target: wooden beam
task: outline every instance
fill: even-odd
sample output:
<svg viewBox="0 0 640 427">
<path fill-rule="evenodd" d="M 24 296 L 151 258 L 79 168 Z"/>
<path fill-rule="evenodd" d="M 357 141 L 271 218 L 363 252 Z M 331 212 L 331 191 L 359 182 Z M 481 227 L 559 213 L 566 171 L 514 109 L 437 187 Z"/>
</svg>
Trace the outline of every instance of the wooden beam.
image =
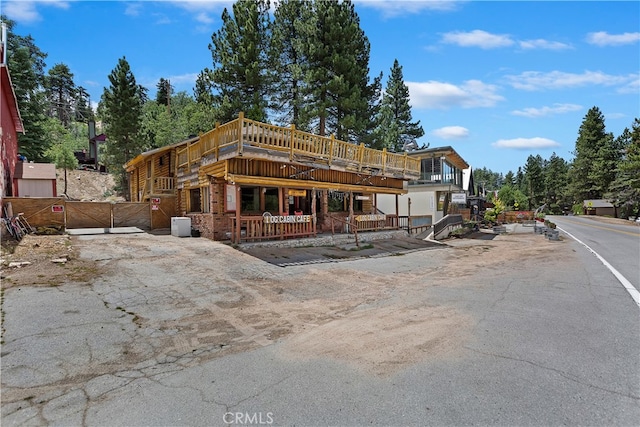
<svg viewBox="0 0 640 427">
<path fill-rule="evenodd" d="M 408 190 L 401 188 L 393 188 L 347 184 L 306 180 L 294 180 L 283 178 L 273 178 L 231 174 L 227 174 L 227 180 L 248 185 L 295 188 L 306 189 L 336 190 L 346 192 L 352 191 L 355 192 L 364 192 L 386 194 L 406 194 Z"/>
</svg>

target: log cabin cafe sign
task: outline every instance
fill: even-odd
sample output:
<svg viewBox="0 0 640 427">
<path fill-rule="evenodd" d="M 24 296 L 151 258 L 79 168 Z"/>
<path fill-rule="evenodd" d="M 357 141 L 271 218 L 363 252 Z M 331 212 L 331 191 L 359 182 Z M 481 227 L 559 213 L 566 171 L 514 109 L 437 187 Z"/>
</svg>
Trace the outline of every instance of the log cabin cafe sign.
<svg viewBox="0 0 640 427">
<path fill-rule="evenodd" d="M 289 223 L 309 223 L 312 219 L 312 215 L 273 215 L 269 212 L 265 212 L 263 215 L 263 222 L 266 224 Z"/>
</svg>

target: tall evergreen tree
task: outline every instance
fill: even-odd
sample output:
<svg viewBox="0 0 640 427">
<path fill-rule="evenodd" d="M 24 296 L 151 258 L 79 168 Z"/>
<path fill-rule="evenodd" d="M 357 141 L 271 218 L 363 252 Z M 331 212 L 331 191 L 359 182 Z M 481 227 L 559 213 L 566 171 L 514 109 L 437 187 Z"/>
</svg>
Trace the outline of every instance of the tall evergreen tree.
<svg viewBox="0 0 640 427">
<path fill-rule="evenodd" d="M 609 175 L 610 171 L 598 170 L 606 165 L 611 166 L 608 159 L 610 150 L 612 136 L 606 132 L 604 116 L 597 107 L 592 107 L 586 114 L 580 127 L 575 147 L 573 164 L 570 169 L 570 179 L 571 191 L 575 202 L 580 202 L 587 199 L 601 199 L 612 179 Z"/>
<path fill-rule="evenodd" d="M 8 28 L 7 53 L 8 64 L 17 100 L 26 133 L 17 135 L 21 154 L 25 155 L 29 160 L 38 161 L 45 161 L 47 157 L 45 153 L 50 144 L 45 132 L 46 116 L 45 98 L 43 88 L 45 76 L 44 69 L 46 65 L 44 61 L 47 55 L 36 46 L 34 39 L 30 36 L 23 37 L 15 34 L 12 30 L 16 23 L 2 16 L 2 21 L 6 23 Z"/>
<path fill-rule="evenodd" d="M 621 216 L 633 216 L 640 217 L 640 119 L 636 118 L 632 125 L 631 132 L 627 127 L 617 139 L 617 145 L 623 148 L 623 157 L 618 164 L 615 180 L 611 183 L 610 192 L 604 195 L 617 207 L 620 208 L 620 212 Z"/>
<path fill-rule="evenodd" d="M 508 171 L 506 175 L 505 173 L 504 179 L 504 183 L 502 184 L 507 185 L 514 186 L 515 184 L 515 176 L 513 172 L 512 171 Z"/>
<path fill-rule="evenodd" d="M 301 24 L 300 28 L 307 42 L 302 45 L 305 59 L 303 72 L 305 80 L 305 98 L 308 102 L 301 112 L 302 120 L 311 124 L 311 128 L 320 135 L 335 134 L 338 139 L 352 141 L 364 133 L 371 124 L 370 109 L 370 98 L 376 93 L 369 83 L 368 68 L 370 49 L 369 42 L 359 24 L 359 20 L 351 1 L 326 0 L 321 2 L 315 2 L 312 9 L 302 11 Z"/>
<path fill-rule="evenodd" d="M 233 6 L 233 17 L 225 7 L 222 16 L 222 28 L 212 35 L 212 43 L 208 45 L 212 55 L 214 67 L 211 73 L 211 81 L 214 92 L 214 102 L 219 111 L 221 121 L 230 121 L 237 117 L 239 111 L 244 111 L 246 117 L 263 122 L 267 121 L 268 97 L 271 93 L 271 78 L 268 57 L 268 48 L 270 40 L 269 0 L 238 0 Z"/>
<path fill-rule="evenodd" d="M 566 195 L 568 180 L 568 173 L 569 167 L 568 163 L 554 152 L 550 157 L 544 169 L 544 201 L 549 204 L 550 209 L 555 213 L 562 213 L 563 205 L 570 205 L 571 201 L 567 199 Z"/>
<path fill-rule="evenodd" d="M 95 119 L 93 110 L 91 106 L 90 101 L 89 94 L 85 88 L 81 86 L 78 86 L 76 91 L 75 100 L 75 121 L 85 123 Z"/>
<path fill-rule="evenodd" d="M 527 189 L 526 195 L 527 195 L 529 202 L 529 209 L 533 210 L 541 205 L 544 197 L 544 159 L 539 155 L 534 156 L 530 155 L 527 159 L 524 172 Z"/>
<path fill-rule="evenodd" d="M 128 63 L 123 56 L 109 75 L 110 88 L 104 88 L 101 102 L 103 105 L 106 124 L 108 164 L 115 176 L 118 188 L 123 194 L 128 195 L 127 175 L 122 166 L 127 162 L 147 148 L 140 134 L 143 100 L 146 96 L 137 83 Z"/>
<path fill-rule="evenodd" d="M 311 2 L 305 2 L 297 0 L 284 0 L 279 2 L 274 13 L 272 37 L 270 48 L 271 63 L 275 71 L 275 77 L 272 98 L 272 104 L 276 117 L 276 122 L 282 125 L 295 124 L 300 130 L 309 130 L 308 123 L 301 120 L 301 112 L 305 103 L 304 94 L 305 84 L 303 72 L 306 59 L 304 55 L 303 46 L 306 41 L 301 16 L 309 16 L 313 6 Z"/>
<path fill-rule="evenodd" d="M 156 86 L 157 90 L 156 95 L 156 103 L 158 104 L 167 106 L 169 104 L 172 93 L 172 89 L 169 81 L 163 78 L 160 78 Z"/>
<path fill-rule="evenodd" d="M 409 103 L 409 88 L 405 85 L 401 66 L 396 58 L 391 69 L 390 77 L 387 83 L 382 102 L 382 116 L 380 122 L 382 133 L 383 145 L 394 152 L 400 152 L 412 146 L 417 148 L 416 140 L 424 135 L 424 131 L 419 122 L 412 122 L 411 107 Z"/>
<path fill-rule="evenodd" d="M 519 190 L 524 193 L 526 192 L 526 187 L 527 189 L 526 182 L 524 172 L 523 173 L 522 167 L 518 167 L 518 169 L 516 172 L 514 186 Z"/>
<path fill-rule="evenodd" d="M 213 102 L 214 103 L 212 90 L 213 90 L 211 79 L 211 69 L 206 68 L 198 74 L 193 90 L 195 99 L 198 104 L 209 106 L 213 106 Z"/>
<path fill-rule="evenodd" d="M 65 127 L 69 127 L 70 123 L 73 118 L 73 112 L 75 108 L 77 89 L 73 79 L 73 74 L 66 64 L 60 63 L 54 65 L 48 72 L 45 82 L 45 90 L 50 107 L 50 117 L 56 117 Z"/>
</svg>

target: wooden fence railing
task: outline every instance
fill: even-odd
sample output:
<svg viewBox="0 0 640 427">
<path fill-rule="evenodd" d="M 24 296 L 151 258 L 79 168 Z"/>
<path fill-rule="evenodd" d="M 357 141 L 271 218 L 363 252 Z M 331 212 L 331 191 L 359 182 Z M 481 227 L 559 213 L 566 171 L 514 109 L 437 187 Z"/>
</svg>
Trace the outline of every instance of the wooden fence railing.
<svg viewBox="0 0 640 427">
<path fill-rule="evenodd" d="M 305 156 L 326 163 L 330 166 L 335 163 L 359 171 L 368 168 L 380 169 L 383 175 L 387 173 L 401 174 L 409 179 L 417 179 L 420 175 L 420 159 L 409 157 L 407 153 L 402 154 L 373 149 L 364 146 L 338 140 L 333 137 L 320 136 L 296 130 L 294 125 L 287 128 L 263 123 L 245 118 L 241 112 L 239 118 L 219 126 L 201 136 L 198 141 L 177 150 L 177 168 L 189 168 L 192 163 L 199 162 L 202 156 L 212 156 L 217 160 L 222 154 L 233 155 L 241 155 L 246 147 L 254 147 L 272 150 L 288 154 L 290 160 L 299 155 Z"/>
<path fill-rule="evenodd" d="M 315 216 L 311 215 L 293 216 L 272 216 L 257 215 L 253 216 L 241 216 L 239 223 L 235 217 L 231 217 L 231 239 L 233 243 L 240 243 L 240 241 L 246 241 L 267 240 L 315 236 L 316 234 L 316 223 Z"/>
</svg>

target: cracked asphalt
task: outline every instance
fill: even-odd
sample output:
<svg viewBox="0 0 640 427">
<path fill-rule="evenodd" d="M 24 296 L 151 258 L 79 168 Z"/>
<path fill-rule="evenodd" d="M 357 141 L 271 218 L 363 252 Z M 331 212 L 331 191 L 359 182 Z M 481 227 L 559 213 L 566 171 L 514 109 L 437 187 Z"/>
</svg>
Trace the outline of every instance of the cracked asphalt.
<svg viewBox="0 0 640 427">
<path fill-rule="evenodd" d="M 538 235 L 501 235 L 490 241 L 461 239 L 440 248 L 282 267 L 215 241 L 144 234 L 79 236 L 71 238 L 82 262 L 96 264 L 96 275 L 43 285 L 3 287 L 3 341 L 1 350 L 2 426 L 198 426 L 243 425 L 359 426 L 366 425 L 637 425 L 640 418 L 640 343 L 638 308 L 615 278 L 572 241 L 551 242 Z"/>
</svg>

